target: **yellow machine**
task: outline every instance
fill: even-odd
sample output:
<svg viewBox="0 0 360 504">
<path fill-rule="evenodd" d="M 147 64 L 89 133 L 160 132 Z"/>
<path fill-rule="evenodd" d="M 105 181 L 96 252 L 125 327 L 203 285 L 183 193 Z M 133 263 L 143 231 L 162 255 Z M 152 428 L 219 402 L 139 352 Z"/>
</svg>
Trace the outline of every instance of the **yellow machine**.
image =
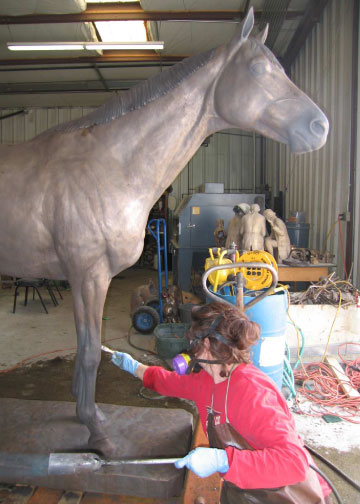
<svg viewBox="0 0 360 504">
<path fill-rule="evenodd" d="M 225 256 L 230 252 L 226 249 L 217 248 L 217 258 L 214 258 L 213 248 L 209 248 L 209 253 L 210 257 L 207 258 L 205 262 L 205 271 L 214 266 L 225 264 L 231 264 L 233 261 Z M 230 269 L 219 270 L 214 272 L 210 274 L 209 279 L 210 282 L 213 286 L 213 292 L 217 292 L 218 286 L 223 284 L 226 282 L 229 275 L 236 275 L 238 270 L 230 268 Z M 238 262 L 239 256 L 238 250 L 235 255 L 236 262 Z"/>
<path fill-rule="evenodd" d="M 269 270 L 259 267 L 243 267 L 239 268 L 230 268 L 213 272 L 209 276 L 209 280 L 213 287 L 213 292 L 216 293 L 219 287 L 226 283 L 229 275 L 235 275 L 241 272 L 245 281 L 245 288 L 249 290 L 261 290 L 270 286 L 272 282 L 272 275 Z M 229 259 L 229 255 L 233 255 L 233 251 L 217 248 L 217 258 L 214 257 L 213 249 L 209 249 L 209 256 L 205 262 L 205 271 L 212 267 L 223 264 L 240 263 L 261 263 L 273 266 L 276 271 L 278 270 L 277 264 L 273 256 L 269 253 L 263 250 L 255 251 L 249 251 L 244 253 L 240 256 L 238 251 L 235 251 L 234 260 Z"/>
</svg>

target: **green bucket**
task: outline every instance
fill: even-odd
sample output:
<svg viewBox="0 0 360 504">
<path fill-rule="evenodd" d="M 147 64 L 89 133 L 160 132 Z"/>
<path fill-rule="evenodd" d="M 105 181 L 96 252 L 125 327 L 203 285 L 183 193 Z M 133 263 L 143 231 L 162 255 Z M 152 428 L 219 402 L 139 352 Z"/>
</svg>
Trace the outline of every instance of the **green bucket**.
<svg viewBox="0 0 360 504">
<path fill-rule="evenodd" d="M 154 331 L 155 339 L 155 350 L 160 357 L 166 359 L 171 359 L 181 352 L 186 351 L 189 347 L 189 342 L 185 335 L 191 324 L 181 323 L 165 323 L 157 325 Z"/>
</svg>

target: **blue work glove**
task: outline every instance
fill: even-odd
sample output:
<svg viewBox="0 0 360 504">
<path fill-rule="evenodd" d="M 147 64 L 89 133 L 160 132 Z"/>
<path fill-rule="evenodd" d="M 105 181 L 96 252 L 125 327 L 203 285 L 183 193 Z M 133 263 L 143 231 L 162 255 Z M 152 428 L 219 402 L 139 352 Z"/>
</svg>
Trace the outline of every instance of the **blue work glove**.
<svg viewBox="0 0 360 504">
<path fill-rule="evenodd" d="M 135 372 L 139 364 L 139 362 L 132 358 L 129 354 L 122 352 L 115 351 L 112 355 L 112 359 L 111 359 L 114 364 L 120 368 L 130 373 L 134 376 L 135 376 Z"/>
<path fill-rule="evenodd" d="M 179 469 L 185 467 L 193 471 L 198 477 L 206 477 L 211 475 L 216 472 L 225 473 L 229 470 L 227 452 L 222 449 L 199 447 L 190 452 L 184 457 L 175 463 L 175 467 Z"/>
</svg>

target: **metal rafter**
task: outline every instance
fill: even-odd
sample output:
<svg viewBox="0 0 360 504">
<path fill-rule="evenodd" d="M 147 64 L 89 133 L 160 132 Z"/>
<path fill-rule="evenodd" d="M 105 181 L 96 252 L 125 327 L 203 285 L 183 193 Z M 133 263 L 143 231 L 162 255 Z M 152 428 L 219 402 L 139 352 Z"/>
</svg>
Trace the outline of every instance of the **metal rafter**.
<svg viewBox="0 0 360 504">
<path fill-rule="evenodd" d="M 291 65 L 300 51 L 313 28 L 315 24 L 319 22 L 322 14 L 329 0 L 316 0 L 316 2 L 310 0 L 302 21 L 301 21 L 290 42 L 287 50 L 282 62 L 285 69 L 288 73 Z"/>
<path fill-rule="evenodd" d="M 81 64 L 86 63 L 90 64 L 101 63 L 130 62 L 158 62 L 156 63 L 170 62 L 174 63 L 180 61 L 189 55 L 160 55 L 154 52 L 148 51 L 141 52 L 139 51 L 107 51 L 102 55 L 74 57 L 46 57 L 14 59 L 4 59 L 0 60 L 0 66 L 17 66 L 51 64 L 59 65 L 64 64 Z"/>
<path fill-rule="evenodd" d="M 0 24 L 27 24 L 76 23 L 102 21 L 126 21 L 131 20 L 154 21 L 198 21 L 237 22 L 243 18 L 246 12 L 237 10 L 215 11 L 145 11 L 136 3 L 123 4 L 113 3 L 108 4 L 89 4 L 86 10 L 80 13 L 62 14 L 45 14 L 23 15 L 14 16 L 4 15 L 0 15 Z M 303 16 L 304 11 L 287 11 L 286 19 L 295 19 Z M 259 21 L 262 15 L 262 10 L 255 12 L 255 20 Z"/>
<path fill-rule="evenodd" d="M 269 31 L 268 36 L 266 41 L 266 45 L 271 49 L 273 49 L 277 38 L 280 32 L 288 11 L 290 0 L 265 0 L 261 19 L 259 25 L 260 30 L 267 24 L 269 24 Z"/>
</svg>

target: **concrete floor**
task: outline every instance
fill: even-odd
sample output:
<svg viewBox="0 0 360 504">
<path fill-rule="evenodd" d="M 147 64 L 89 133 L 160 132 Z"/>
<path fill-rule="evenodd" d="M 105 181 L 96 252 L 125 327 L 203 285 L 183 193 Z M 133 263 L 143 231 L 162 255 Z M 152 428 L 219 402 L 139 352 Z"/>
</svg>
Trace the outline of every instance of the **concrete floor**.
<svg viewBox="0 0 360 504">
<path fill-rule="evenodd" d="M 58 307 L 54 307 L 47 293 L 43 295 L 49 314 L 45 313 L 38 299 L 29 299 L 27 308 L 23 305 L 24 291 L 20 292 L 16 312 L 12 313 L 14 289 L 0 289 L 0 325 L 1 329 L 0 348 L 0 372 L 18 364 L 26 359 L 26 363 L 53 358 L 58 355 L 73 355 L 76 349 L 76 339 L 73 318 L 71 290 L 62 290 L 63 299 Z M 295 415 L 299 431 L 306 443 L 331 461 L 360 485 L 360 425 L 346 422 L 326 423 L 322 419 Z M 102 342 L 114 348 L 130 352 L 135 358 L 142 360 L 146 355 L 143 351 L 137 350 L 130 346 L 127 340 L 127 336 L 131 323 L 129 312 L 130 298 L 132 290 L 139 285 L 147 283 L 149 278 L 153 278 L 157 284 L 157 271 L 134 268 L 126 271 L 112 281 L 105 305 L 102 335 Z M 336 486 L 344 504 L 353 504 L 360 503 L 360 493 L 319 461 L 319 466 Z M 143 348 L 151 349 L 154 345 L 152 336 L 134 335 L 132 339 L 133 343 Z"/>
</svg>

